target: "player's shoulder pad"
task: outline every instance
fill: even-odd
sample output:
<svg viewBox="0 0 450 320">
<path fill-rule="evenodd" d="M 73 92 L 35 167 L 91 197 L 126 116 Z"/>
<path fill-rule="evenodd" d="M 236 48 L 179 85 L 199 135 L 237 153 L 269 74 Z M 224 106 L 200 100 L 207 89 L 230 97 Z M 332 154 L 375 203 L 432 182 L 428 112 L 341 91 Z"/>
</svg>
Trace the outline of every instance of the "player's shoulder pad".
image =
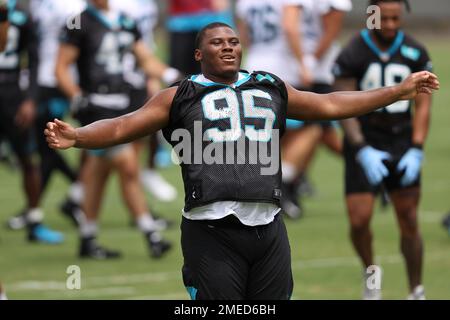
<svg viewBox="0 0 450 320">
<path fill-rule="evenodd" d="M 421 57 L 426 51 L 425 47 L 419 42 L 410 36 L 406 34 L 405 35 L 405 39 L 400 49 L 400 51 L 401 55 L 405 58 L 416 62 L 420 60 Z"/>
<path fill-rule="evenodd" d="M 285 83 L 279 77 L 269 72 L 263 71 L 255 71 L 250 74 L 256 79 L 256 80 L 260 82 L 264 81 L 268 81 L 274 84 Z"/>
</svg>

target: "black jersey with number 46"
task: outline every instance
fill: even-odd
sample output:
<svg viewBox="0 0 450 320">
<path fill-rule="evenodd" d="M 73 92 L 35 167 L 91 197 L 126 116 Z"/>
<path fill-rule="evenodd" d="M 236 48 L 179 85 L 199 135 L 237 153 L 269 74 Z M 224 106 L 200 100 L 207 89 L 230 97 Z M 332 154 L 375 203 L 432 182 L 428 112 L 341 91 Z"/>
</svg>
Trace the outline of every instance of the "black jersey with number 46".
<svg viewBox="0 0 450 320">
<path fill-rule="evenodd" d="M 193 76 L 180 82 L 172 104 L 169 125 L 164 131 L 164 136 L 173 146 L 176 153 L 183 156 L 181 165 L 185 191 L 185 210 L 217 201 L 264 202 L 278 204 L 281 196 L 281 175 L 279 147 L 279 139 L 285 130 L 287 93 L 284 83 L 274 75 L 264 72 L 255 72 L 251 74 L 240 72 L 238 81 L 232 85 L 224 85 L 210 81 L 202 75 Z M 181 143 L 185 147 L 182 152 L 178 152 Z"/>
<path fill-rule="evenodd" d="M 109 94 L 122 93 L 127 93 L 127 86 L 124 80 L 123 67 L 123 58 L 125 53 L 131 51 L 133 44 L 142 37 L 141 36 L 133 20 L 121 14 L 117 16 L 117 22 L 113 24 L 103 16 L 101 12 L 96 9 L 92 6 L 88 6 L 86 10 L 81 13 L 79 27 L 70 25 L 66 26 L 61 37 L 61 42 L 72 45 L 78 48 L 80 53 L 77 61 L 77 65 L 80 78 L 80 85 L 83 91 L 87 93 Z"/>
<path fill-rule="evenodd" d="M 399 31 L 390 48 L 385 51 L 381 51 L 371 38 L 371 33 L 367 29 L 361 31 L 343 50 L 337 60 L 334 70 L 336 77 L 357 79 L 358 90 L 369 90 L 399 84 L 412 73 L 426 70 L 431 71 L 432 67 L 428 53 L 422 45 L 409 36 Z M 412 132 L 411 113 L 411 101 L 400 101 L 358 118 L 361 124 L 362 131 L 366 138 L 372 136 L 393 138 L 398 137 L 409 138 Z"/>
</svg>

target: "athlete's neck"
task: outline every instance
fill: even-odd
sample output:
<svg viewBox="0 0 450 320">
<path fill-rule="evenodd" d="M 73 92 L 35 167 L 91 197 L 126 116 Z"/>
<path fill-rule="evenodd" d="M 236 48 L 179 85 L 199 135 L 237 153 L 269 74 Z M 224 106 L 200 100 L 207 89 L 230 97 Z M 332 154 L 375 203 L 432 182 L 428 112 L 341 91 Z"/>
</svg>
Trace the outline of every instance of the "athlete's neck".
<svg viewBox="0 0 450 320">
<path fill-rule="evenodd" d="M 385 50 L 389 49 L 391 47 L 397 36 L 398 32 L 397 33 L 395 37 L 391 39 L 387 39 L 381 35 L 381 33 L 377 30 L 373 30 L 371 33 L 372 38 L 380 49 L 384 51 Z"/>
<path fill-rule="evenodd" d="M 204 77 L 216 83 L 219 83 L 229 85 L 234 83 L 238 81 L 239 75 L 239 73 L 237 72 L 229 75 L 228 77 L 227 74 L 225 74 L 220 76 L 216 76 L 212 74 L 206 73 L 208 72 L 203 72 Z"/>
</svg>

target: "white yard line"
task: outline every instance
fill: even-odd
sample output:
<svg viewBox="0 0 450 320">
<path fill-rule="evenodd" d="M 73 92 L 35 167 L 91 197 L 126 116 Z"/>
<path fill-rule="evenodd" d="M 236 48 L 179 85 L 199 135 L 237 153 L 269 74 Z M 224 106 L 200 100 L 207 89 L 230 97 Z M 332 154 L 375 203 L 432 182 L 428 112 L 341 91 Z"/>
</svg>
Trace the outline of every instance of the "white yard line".
<svg viewBox="0 0 450 320">
<path fill-rule="evenodd" d="M 170 280 L 181 279 L 181 275 L 179 271 L 173 271 L 171 272 L 161 272 L 123 275 L 101 276 L 82 278 L 82 289 L 78 292 L 83 296 L 87 295 L 92 296 L 103 294 L 101 290 L 105 290 L 104 294 L 108 294 L 112 295 L 118 293 L 122 295 L 129 295 L 136 289 L 128 286 L 132 284 L 159 283 Z M 292 270 L 298 270 L 324 268 L 349 267 L 355 267 L 360 265 L 359 260 L 354 256 L 345 256 L 343 257 L 335 257 L 305 260 L 297 260 L 292 262 Z M 65 291 L 67 295 L 73 295 L 78 290 L 67 290 L 65 282 L 53 281 L 20 281 L 13 283 L 5 284 L 8 292 L 39 291 Z M 403 257 L 399 254 L 377 256 L 376 261 L 381 264 L 394 264 L 403 263 Z M 440 259 L 448 252 L 433 252 L 431 253 L 426 253 L 426 261 L 434 260 L 435 261 Z M 156 296 L 134 297 L 143 299 L 147 298 L 155 299 L 165 296 L 168 300 L 172 297 L 178 297 L 180 293 L 168 293 L 161 296 Z M 92 286 L 103 287 L 105 288 L 92 288 Z M 127 286 L 119 286 L 123 284 Z"/>
</svg>

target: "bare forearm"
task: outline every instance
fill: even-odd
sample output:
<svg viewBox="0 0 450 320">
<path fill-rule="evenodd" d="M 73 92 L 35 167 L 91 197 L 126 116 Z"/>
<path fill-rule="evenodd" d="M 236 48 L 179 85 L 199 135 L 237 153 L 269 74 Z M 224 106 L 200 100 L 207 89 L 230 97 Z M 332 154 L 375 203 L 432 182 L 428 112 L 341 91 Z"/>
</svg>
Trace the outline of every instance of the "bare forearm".
<svg viewBox="0 0 450 320">
<path fill-rule="evenodd" d="M 9 22 L 0 22 L 0 52 L 4 51 L 6 47 L 7 39 L 7 33 L 9 25 Z"/>
<path fill-rule="evenodd" d="M 294 6 L 288 6 L 284 9 L 283 24 L 283 29 L 289 46 L 294 56 L 300 64 L 303 64 L 303 54 L 301 46 L 302 40 L 301 34 L 299 31 L 298 25 L 301 17 L 301 13 L 300 9 Z"/>
<path fill-rule="evenodd" d="M 349 91 L 337 92 L 326 95 L 328 110 L 326 117 L 329 119 L 345 119 L 362 115 L 371 112 L 400 100 L 401 96 L 400 89 L 396 86 L 366 91 Z"/>
<path fill-rule="evenodd" d="M 88 149 L 97 149 L 111 147 L 111 146 L 127 142 L 132 140 L 132 138 L 125 137 L 120 134 L 122 125 L 121 117 L 118 118 L 101 120 L 100 120 L 83 127 L 76 129 L 76 138 L 75 147 L 79 148 Z"/>
<path fill-rule="evenodd" d="M 157 94 L 142 107 L 134 112 L 112 119 L 98 121 L 84 127 L 76 129 L 76 136 L 75 147 L 84 148 L 92 149 L 109 147 L 115 145 L 130 142 L 147 135 L 156 132 L 168 125 L 170 109 L 177 87 L 173 87 L 168 89 L 164 90 Z"/>
<path fill-rule="evenodd" d="M 361 131 L 361 127 L 357 119 L 355 118 L 351 118 L 349 119 L 345 119 L 340 122 L 343 129 L 346 137 L 350 143 L 352 145 L 357 146 L 362 145 L 365 143 L 365 139 Z"/>
<path fill-rule="evenodd" d="M 365 114 L 390 104 L 398 100 L 401 96 L 398 86 L 360 92 L 362 91 L 343 91 L 324 95 L 307 92 L 299 92 L 292 88 L 288 90 L 289 97 L 288 112 L 288 117 L 301 120 L 335 120 L 351 118 Z"/>
<path fill-rule="evenodd" d="M 149 77 L 161 79 L 168 66 L 162 62 L 155 56 L 152 54 L 153 55 L 149 55 L 146 59 L 141 60 L 141 67 L 144 71 L 147 76 Z"/>
<path fill-rule="evenodd" d="M 317 47 L 315 54 L 314 54 L 317 59 L 321 59 L 328 50 L 333 43 L 338 37 L 341 30 L 344 17 L 344 13 L 340 11 L 334 11 L 330 13 L 323 17 L 324 33 Z"/>
<path fill-rule="evenodd" d="M 413 123 L 413 133 L 412 140 L 413 144 L 418 145 L 424 145 L 429 131 L 430 119 L 431 101 L 431 97 L 426 96 L 422 95 L 423 96 L 416 100 L 416 105 Z"/>
<path fill-rule="evenodd" d="M 56 76 L 58 83 L 59 88 L 60 88 L 67 97 L 72 98 L 81 93 L 82 91 L 72 78 L 72 75 L 69 70 L 69 67 L 59 66 L 57 66 L 56 71 Z"/>
<path fill-rule="evenodd" d="M 239 18 L 236 21 L 237 26 L 240 38 L 240 41 L 243 48 L 248 48 L 250 42 L 248 28 L 245 22 Z"/>
</svg>

